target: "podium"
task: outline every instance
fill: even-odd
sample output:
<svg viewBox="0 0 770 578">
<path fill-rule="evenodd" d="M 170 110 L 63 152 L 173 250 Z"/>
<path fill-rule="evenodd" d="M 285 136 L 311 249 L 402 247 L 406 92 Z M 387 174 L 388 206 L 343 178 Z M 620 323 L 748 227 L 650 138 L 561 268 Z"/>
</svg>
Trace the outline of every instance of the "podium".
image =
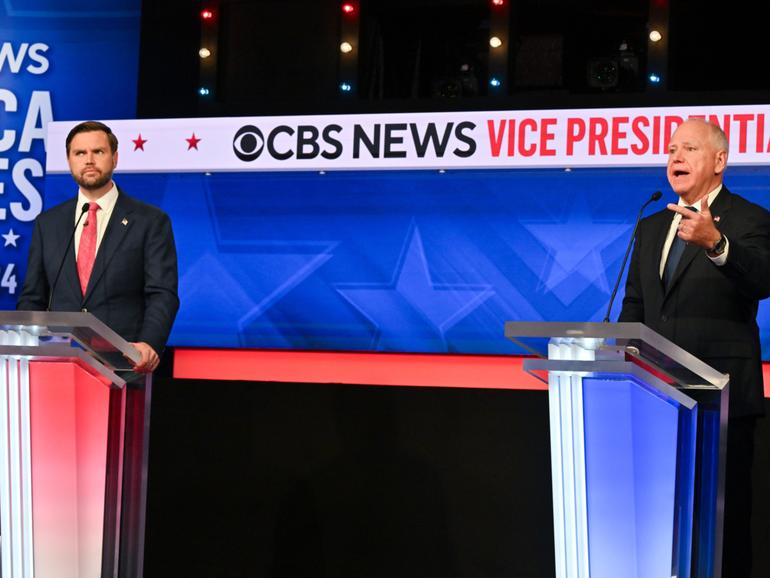
<svg viewBox="0 0 770 578">
<path fill-rule="evenodd" d="M 0 311 L 0 555 L 2 578 L 55 578 L 142 577 L 145 516 L 149 412 L 151 396 L 151 377 L 127 373 L 139 354 L 133 347 L 90 313 Z"/>
<path fill-rule="evenodd" d="M 717 578 L 721 577 L 726 433 L 728 406 L 728 378 L 640 323 L 547 323 L 506 322 L 504 334 L 533 356 L 524 361 L 524 369 L 548 383 L 556 574 L 557 578 Z"/>
</svg>

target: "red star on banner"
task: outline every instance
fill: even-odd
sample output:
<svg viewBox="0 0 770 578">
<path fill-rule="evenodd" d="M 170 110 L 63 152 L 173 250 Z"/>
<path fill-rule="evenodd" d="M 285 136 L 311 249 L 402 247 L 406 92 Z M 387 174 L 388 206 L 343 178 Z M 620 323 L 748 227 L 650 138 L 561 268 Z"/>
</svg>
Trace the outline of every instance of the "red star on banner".
<svg viewBox="0 0 770 578">
<path fill-rule="evenodd" d="M 188 148 L 187 150 L 193 149 L 198 150 L 198 144 L 201 140 L 202 139 L 196 137 L 194 131 L 191 137 L 191 138 L 184 139 L 188 142 Z"/>
<path fill-rule="evenodd" d="M 143 139 L 140 132 L 137 139 L 133 139 L 132 141 L 134 144 L 134 151 L 139 150 L 145 151 L 144 150 L 144 144 L 149 141 L 146 140 L 148 139 Z"/>
</svg>

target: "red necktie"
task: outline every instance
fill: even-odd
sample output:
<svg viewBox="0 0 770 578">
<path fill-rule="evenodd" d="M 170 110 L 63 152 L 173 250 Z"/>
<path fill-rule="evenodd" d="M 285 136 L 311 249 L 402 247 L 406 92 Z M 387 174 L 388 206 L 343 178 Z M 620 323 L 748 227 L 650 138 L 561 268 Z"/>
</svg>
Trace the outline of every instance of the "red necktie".
<svg viewBox="0 0 770 578">
<path fill-rule="evenodd" d="M 78 250 L 77 267 L 82 293 L 85 295 L 89 280 L 93 267 L 96 253 L 97 237 L 97 218 L 96 213 L 100 208 L 98 204 L 93 202 L 89 204 L 87 219 L 83 227 Z"/>
</svg>

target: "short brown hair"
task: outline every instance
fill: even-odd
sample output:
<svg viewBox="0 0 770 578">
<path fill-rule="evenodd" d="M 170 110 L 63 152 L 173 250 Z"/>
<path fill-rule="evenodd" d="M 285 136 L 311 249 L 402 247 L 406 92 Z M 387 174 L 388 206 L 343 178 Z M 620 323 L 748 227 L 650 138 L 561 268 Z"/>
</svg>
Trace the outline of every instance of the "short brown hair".
<svg viewBox="0 0 770 578">
<path fill-rule="evenodd" d="M 82 133 L 99 131 L 104 132 L 107 136 L 110 147 L 113 154 L 117 152 L 118 146 L 118 140 L 110 128 L 106 124 L 96 121 L 86 121 L 80 123 L 71 129 L 66 138 L 66 152 L 69 156 L 71 142 L 75 135 Z"/>
</svg>

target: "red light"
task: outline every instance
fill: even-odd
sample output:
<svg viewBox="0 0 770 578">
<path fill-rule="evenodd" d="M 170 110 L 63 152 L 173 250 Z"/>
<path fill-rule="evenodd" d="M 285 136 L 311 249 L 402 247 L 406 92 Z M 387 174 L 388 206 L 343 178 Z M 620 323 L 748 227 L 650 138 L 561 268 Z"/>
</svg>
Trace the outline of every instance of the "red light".
<svg viewBox="0 0 770 578">
<path fill-rule="evenodd" d="M 346 14 L 352 14 L 356 9 L 354 4 L 350 3 L 344 3 L 342 6 L 342 11 Z"/>
<path fill-rule="evenodd" d="M 209 20 L 213 19 L 214 15 L 212 11 L 207 9 L 201 11 L 201 18 L 204 20 Z"/>
<path fill-rule="evenodd" d="M 492 0 L 492 4 L 495 6 L 501 6 L 504 4 L 504 0 Z"/>
</svg>

